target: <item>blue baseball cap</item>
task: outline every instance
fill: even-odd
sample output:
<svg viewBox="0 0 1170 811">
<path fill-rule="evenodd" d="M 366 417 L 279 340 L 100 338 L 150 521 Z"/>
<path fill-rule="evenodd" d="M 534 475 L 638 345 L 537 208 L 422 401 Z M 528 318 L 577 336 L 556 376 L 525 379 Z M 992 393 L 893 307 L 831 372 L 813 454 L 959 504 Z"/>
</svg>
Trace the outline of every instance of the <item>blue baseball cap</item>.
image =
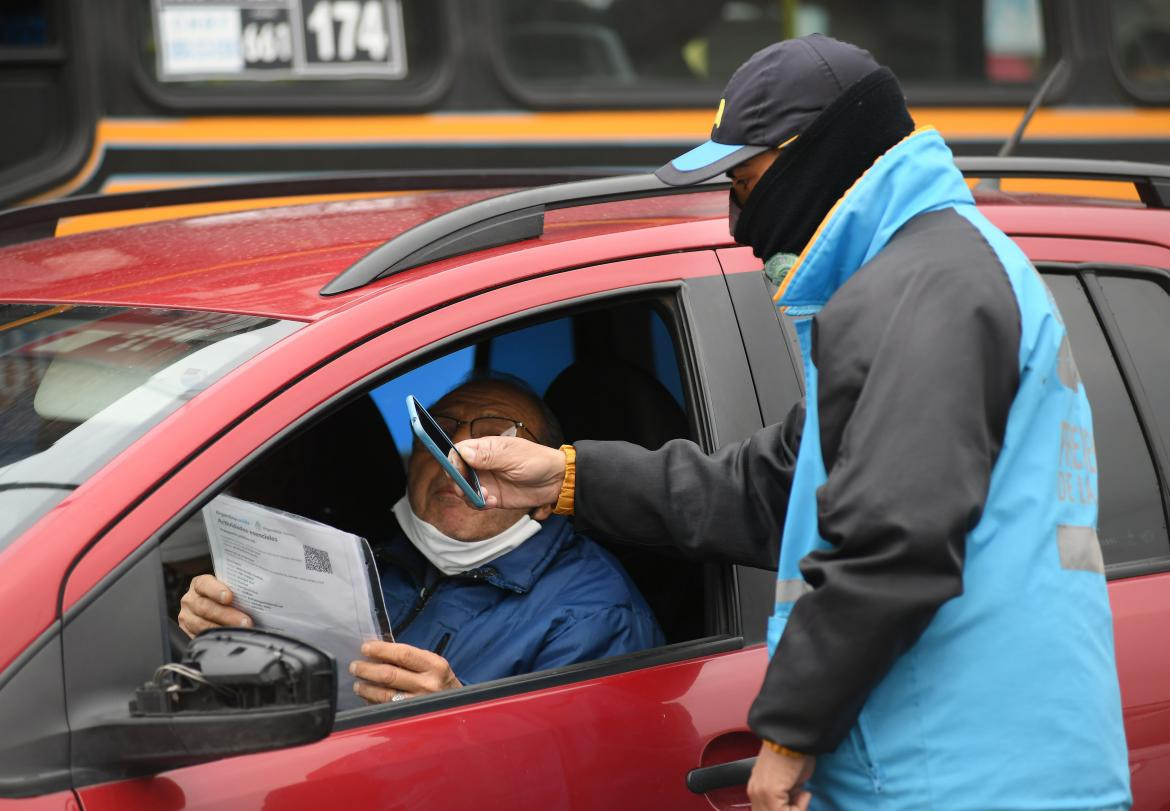
<svg viewBox="0 0 1170 811">
<path fill-rule="evenodd" d="M 736 70 L 725 88 L 708 141 L 672 160 L 654 173 L 669 185 L 690 185 L 729 171 L 733 167 L 758 154 L 786 144 L 799 134 L 827 107 L 855 82 L 881 67 L 869 52 L 856 46 L 818 34 L 777 42 L 757 52 Z"/>
</svg>

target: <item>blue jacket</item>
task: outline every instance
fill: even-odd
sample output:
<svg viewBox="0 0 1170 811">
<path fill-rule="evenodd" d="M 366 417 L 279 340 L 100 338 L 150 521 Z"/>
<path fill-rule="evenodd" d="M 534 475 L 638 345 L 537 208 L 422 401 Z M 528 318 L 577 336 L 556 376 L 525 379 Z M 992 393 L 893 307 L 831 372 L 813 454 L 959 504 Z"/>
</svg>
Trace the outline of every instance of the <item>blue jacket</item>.
<svg viewBox="0 0 1170 811">
<path fill-rule="evenodd" d="M 664 644 L 664 637 L 649 607 L 619 563 L 597 543 L 575 532 L 568 521 L 555 515 L 543 522 L 541 531 L 515 549 L 478 569 L 456 576 L 444 576 L 421 555 L 401 532 L 379 551 L 379 568 L 384 596 L 396 641 L 443 654 L 464 685 L 637 651 Z"/>
<path fill-rule="evenodd" d="M 778 303 L 796 322 L 809 395 L 780 550 L 776 606 L 767 634 L 773 661 L 752 718 L 754 728 L 798 748 L 814 717 L 842 719 L 840 732 L 830 724 L 809 732 L 809 742 L 827 742 L 812 782 L 815 807 L 851 809 L 1115 809 L 1130 803 L 1126 749 L 1104 570 L 1096 535 L 1096 482 L 1090 410 L 1061 319 L 1047 288 L 1017 246 L 979 213 L 943 139 L 930 129 L 917 131 L 880 158 L 830 213 L 780 289 Z M 1004 316 L 1011 316 L 1010 342 L 1002 339 Z M 802 705 L 826 702 L 815 714 Z M 849 397 L 830 395 L 847 384 Z"/>
</svg>

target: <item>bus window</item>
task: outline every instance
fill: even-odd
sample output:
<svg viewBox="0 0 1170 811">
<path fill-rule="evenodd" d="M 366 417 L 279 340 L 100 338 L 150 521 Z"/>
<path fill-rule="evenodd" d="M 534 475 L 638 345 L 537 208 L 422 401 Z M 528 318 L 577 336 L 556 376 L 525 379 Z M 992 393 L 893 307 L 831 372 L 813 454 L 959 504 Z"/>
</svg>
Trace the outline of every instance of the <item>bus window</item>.
<svg viewBox="0 0 1170 811">
<path fill-rule="evenodd" d="M 1170 0 L 1114 0 L 1110 5 L 1114 60 L 1127 86 L 1137 95 L 1165 99 L 1170 93 Z"/>
<path fill-rule="evenodd" d="M 912 97 L 915 90 L 935 88 L 950 93 L 968 87 L 979 91 L 989 86 L 1030 87 L 1040 79 L 1048 56 L 1040 0 L 827 0 L 781 3 L 765 0 L 497 0 L 498 34 L 504 70 L 520 89 L 534 93 L 544 91 L 679 92 L 714 97 L 736 67 L 753 52 L 782 38 L 819 32 L 867 47 L 895 71 Z"/>
<path fill-rule="evenodd" d="M 54 43 L 54 34 L 47 0 L 9 0 L 5 5 L 4 13 L 0 17 L 0 49 L 40 47 Z"/>
<path fill-rule="evenodd" d="M 441 4 L 421 0 L 153 0 L 138 0 L 142 68 L 164 99 L 180 102 L 186 96 L 221 99 L 282 97 L 307 102 L 316 97 L 335 99 L 339 91 L 345 95 L 377 95 L 380 99 L 417 97 L 435 83 L 446 55 L 440 21 Z"/>
</svg>

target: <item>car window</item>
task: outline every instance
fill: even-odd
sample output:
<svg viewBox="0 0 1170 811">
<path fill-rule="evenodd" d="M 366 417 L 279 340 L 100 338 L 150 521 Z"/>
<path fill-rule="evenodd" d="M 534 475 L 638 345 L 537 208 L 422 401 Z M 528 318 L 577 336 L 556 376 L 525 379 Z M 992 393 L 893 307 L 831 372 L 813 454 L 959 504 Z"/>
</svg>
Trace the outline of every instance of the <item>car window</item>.
<svg viewBox="0 0 1170 811">
<path fill-rule="evenodd" d="M 1155 428 L 1165 449 L 1170 438 L 1170 299 L 1165 280 L 1117 277 L 1099 274 L 1098 278 L 1139 376 L 1138 382 L 1148 399 Z"/>
<path fill-rule="evenodd" d="M 321 522 L 368 539 L 375 551 L 392 626 L 407 635 L 403 640 L 459 659 L 459 626 L 427 628 L 413 623 L 430 598 L 433 574 L 406 539 L 391 508 L 405 493 L 412 445 L 404 399 L 412 393 L 428 406 L 471 375 L 500 375 L 520 381 L 543 399 L 559 422 L 567 442 L 583 438 L 627 440 L 651 447 L 693 433 L 682 393 L 677 332 L 669 323 L 673 317 L 659 300 L 611 302 L 491 334 L 400 373 L 352 397 L 252 462 L 225 487 L 225 494 Z M 630 581 L 660 630 L 656 643 L 686 641 L 706 637 L 705 567 L 667 554 L 604 544 L 604 557 Z M 161 548 L 169 618 L 178 615 L 180 599 L 194 576 L 213 570 L 202 514 L 197 512 L 164 539 Z M 543 669 L 519 663 L 502 663 L 500 672 L 465 664 L 460 675 L 468 684 Z M 678 600 L 679 588 L 699 599 Z M 586 643 L 582 661 L 595 657 Z"/>
<path fill-rule="evenodd" d="M 908 88 L 950 87 L 1026 86 L 1041 77 L 1048 50 L 1039 0 L 946 0 L 826 0 L 781 3 L 759 0 L 497 0 L 499 47 L 507 74 L 525 90 L 573 89 L 593 95 L 637 91 L 644 93 L 689 91 L 715 98 L 735 68 L 752 53 L 783 38 L 818 32 L 858 44 L 880 55 Z"/>
<path fill-rule="evenodd" d="M 0 304 L 0 550 L 147 430 L 236 367 L 299 327 L 292 322 L 222 313 L 62 305 Z"/>
<path fill-rule="evenodd" d="M 1113 355 L 1079 280 L 1074 276 L 1049 274 L 1045 278 L 1057 302 L 1067 327 L 1074 356 L 1092 408 L 1098 470 L 1099 506 L 1098 534 L 1107 566 L 1163 557 L 1170 553 L 1161 497 L 1149 449 L 1140 429 L 1130 397 L 1123 382 Z"/>
</svg>

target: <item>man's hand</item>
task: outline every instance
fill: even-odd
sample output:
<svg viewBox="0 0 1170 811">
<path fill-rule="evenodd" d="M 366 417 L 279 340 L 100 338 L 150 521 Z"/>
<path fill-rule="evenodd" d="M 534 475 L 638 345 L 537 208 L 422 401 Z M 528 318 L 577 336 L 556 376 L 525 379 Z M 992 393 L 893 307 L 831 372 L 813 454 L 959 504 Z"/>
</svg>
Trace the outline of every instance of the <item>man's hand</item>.
<svg viewBox="0 0 1170 811">
<path fill-rule="evenodd" d="M 752 805 L 752 811 L 804 811 L 810 806 L 811 794 L 803 788 L 803 784 L 813 773 L 815 766 L 815 758 L 810 756 L 795 758 L 774 751 L 766 745 L 762 745 L 747 786 L 747 793 Z"/>
<path fill-rule="evenodd" d="M 565 473 L 565 454 L 561 451 L 517 437 L 492 436 L 461 441 L 456 446 L 459 453 L 475 471 L 480 481 L 487 506 L 509 509 L 528 509 L 555 504 L 559 497 Z M 451 459 L 459 469 L 464 468 L 458 459 Z"/>
<path fill-rule="evenodd" d="M 246 614 L 231 607 L 233 596 L 229 588 L 210 574 L 202 574 L 192 580 L 188 590 L 181 599 L 181 608 L 178 618 L 178 623 L 184 632 L 192 637 L 198 633 L 209 628 L 222 627 L 253 627 L 253 620 Z"/>
<path fill-rule="evenodd" d="M 406 697 L 422 695 L 463 686 L 452 671 L 447 660 L 437 654 L 405 644 L 374 641 L 362 644 L 361 655 L 376 661 L 353 661 L 348 670 L 359 679 L 354 684 L 354 692 L 370 703 L 382 703 L 394 700 L 396 695 Z"/>
</svg>

